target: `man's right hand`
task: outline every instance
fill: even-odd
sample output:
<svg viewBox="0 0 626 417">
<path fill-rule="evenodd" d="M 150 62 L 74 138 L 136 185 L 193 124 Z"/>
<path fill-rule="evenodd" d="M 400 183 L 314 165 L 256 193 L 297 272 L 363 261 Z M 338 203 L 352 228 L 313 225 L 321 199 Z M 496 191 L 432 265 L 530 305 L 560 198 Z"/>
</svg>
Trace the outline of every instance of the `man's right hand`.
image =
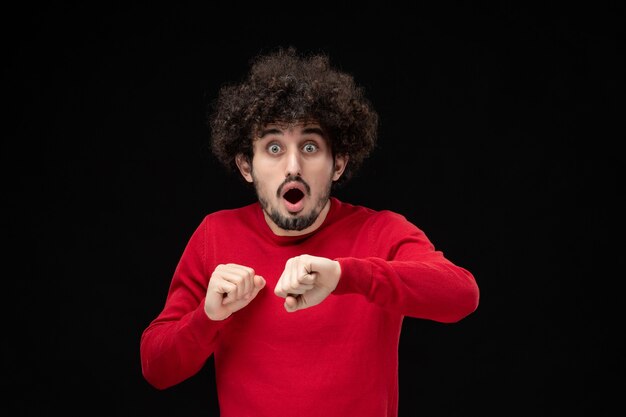
<svg viewBox="0 0 626 417">
<path fill-rule="evenodd" d="M 265 286 L 266 282 L 264 278 L 256 274 L 252 268 L 236 264 L 228 263 L 230 264 L 221 264 L 217 266 L 211 276 L 208 286 L 206 295 L 204 308 L 207 315 L 211 320 L 223 320 L 229 317 L 233 313 L 248 305 L 256 296 L 261 289 Z"/>
</svg>

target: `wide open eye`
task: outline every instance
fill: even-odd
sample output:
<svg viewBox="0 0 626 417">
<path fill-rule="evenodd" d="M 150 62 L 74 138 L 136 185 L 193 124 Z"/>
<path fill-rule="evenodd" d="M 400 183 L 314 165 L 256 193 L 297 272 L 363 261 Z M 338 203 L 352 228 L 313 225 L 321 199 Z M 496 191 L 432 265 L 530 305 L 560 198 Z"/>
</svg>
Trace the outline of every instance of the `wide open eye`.
<svg viewBox="0 0 626 417">
<path fill-rule="evenodd" d="M 303 151 L 306 153 L 313 153 L 317 151 L 318 149 L 317 145 L 313 143 L 308 143 L 303 146 Z"/>
<path fill-rule="evenodd" d="M 280 153 L 281 149 L 280 145 L 279 145 L 275 143 L 271 143 L 267 148 L 268 152 L 272 154 L 276 154 Z"/>
</svg>

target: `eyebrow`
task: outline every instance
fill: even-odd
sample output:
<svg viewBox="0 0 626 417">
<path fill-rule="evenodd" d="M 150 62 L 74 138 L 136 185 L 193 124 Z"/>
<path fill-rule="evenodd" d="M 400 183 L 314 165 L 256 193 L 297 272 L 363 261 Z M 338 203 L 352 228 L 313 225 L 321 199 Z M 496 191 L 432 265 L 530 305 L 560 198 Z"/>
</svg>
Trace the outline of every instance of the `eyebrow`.
<svg viewBox="0 0 626 417">
<path fill-rule="evenodd" d="M 316 134 L 322 137 L 325 137 L 325 135 L 322 129 L 318 127 L 310 127 L 302 130 L 302 133 L 305 134 Z"/>
<path fill-rule="evenodd" d="M 310 128 L 306 128 L 302 129 L 302 134 L 316 134 L 322 137 L 325 137 L 324 133 L 322 129 L 318 127 L 308 127 Z M 261 139 L 268 135 L 273 134 L 278 134 L 282 135 L 283 131 L 277 128 L 268 128 L 270 129 L 266 129 L 262 130 L 258 136 L 260 140 Z"/>
<path fill-rule="evenodd" d="M 260 138 L 262 138 L 268 135 L 273 134 L 281 134 L 283 133 L 280 129 L 274 128 L 270 128 L 272 129 L 266 129 L 262 130 L 258 136 Z"/>
</svg>

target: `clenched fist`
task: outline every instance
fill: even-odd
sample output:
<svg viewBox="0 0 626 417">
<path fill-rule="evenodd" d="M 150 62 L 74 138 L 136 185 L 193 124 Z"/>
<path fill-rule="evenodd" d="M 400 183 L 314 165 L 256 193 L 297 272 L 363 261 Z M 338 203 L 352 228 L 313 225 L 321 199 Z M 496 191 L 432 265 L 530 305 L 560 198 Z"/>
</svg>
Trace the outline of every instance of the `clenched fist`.
<svg viewBox="0 0 626 417">
<path fill-rule="evenodd" d="M 211 320 L 223 320 L 229 317 L 233 313 L 248 305 L 256 296 L 261 289 L 265 286 L 266 282 L 264 278 L 256 274 L 252 268 L 236 264 L 231 263 L 227 264 L 221 264 L 217 266 L 211 276 L 207 289 L 204 308 L 207 315 Z"/>
<path fill-rule="evenodd" d="M 302 255 L 289 259 L 286 263 L 285 268 L 278 281 L 274 291 L 276 295 L 285 299 L 284 307 L 288 312 L 292 312 L 310 307 L 321 303 L 336 287 L 340 278 L 341 270 L 339 262 L 326 258 L 307 255 Z"/>
</svg>

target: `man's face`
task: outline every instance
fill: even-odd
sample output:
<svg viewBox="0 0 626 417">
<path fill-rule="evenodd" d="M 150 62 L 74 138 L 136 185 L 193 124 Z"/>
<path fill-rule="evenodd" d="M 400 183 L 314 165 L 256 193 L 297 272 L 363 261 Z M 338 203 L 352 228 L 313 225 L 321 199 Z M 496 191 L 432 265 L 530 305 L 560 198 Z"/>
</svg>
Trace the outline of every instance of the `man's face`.
<svg viewBox="0 0 626 417">
<path fill-rule="evenodd" d="M 334 158 L 321 127 L 316 123 L 299 123 L 290 125 L 278 124 L 269 124 L 260 129 L 253 143 L 253 157 L 251 167 L 241 156 L 236 159 L 244 178 L 253 183 L 260 203 L 265 213 L 266 220 L 276 234 L 300 234 L 288 231 L 305 233 L 317 229 L 327 214 L 332 182 L 340 177 L 345 166 L 344 158 L 339 156 Z"/>
</svg>

